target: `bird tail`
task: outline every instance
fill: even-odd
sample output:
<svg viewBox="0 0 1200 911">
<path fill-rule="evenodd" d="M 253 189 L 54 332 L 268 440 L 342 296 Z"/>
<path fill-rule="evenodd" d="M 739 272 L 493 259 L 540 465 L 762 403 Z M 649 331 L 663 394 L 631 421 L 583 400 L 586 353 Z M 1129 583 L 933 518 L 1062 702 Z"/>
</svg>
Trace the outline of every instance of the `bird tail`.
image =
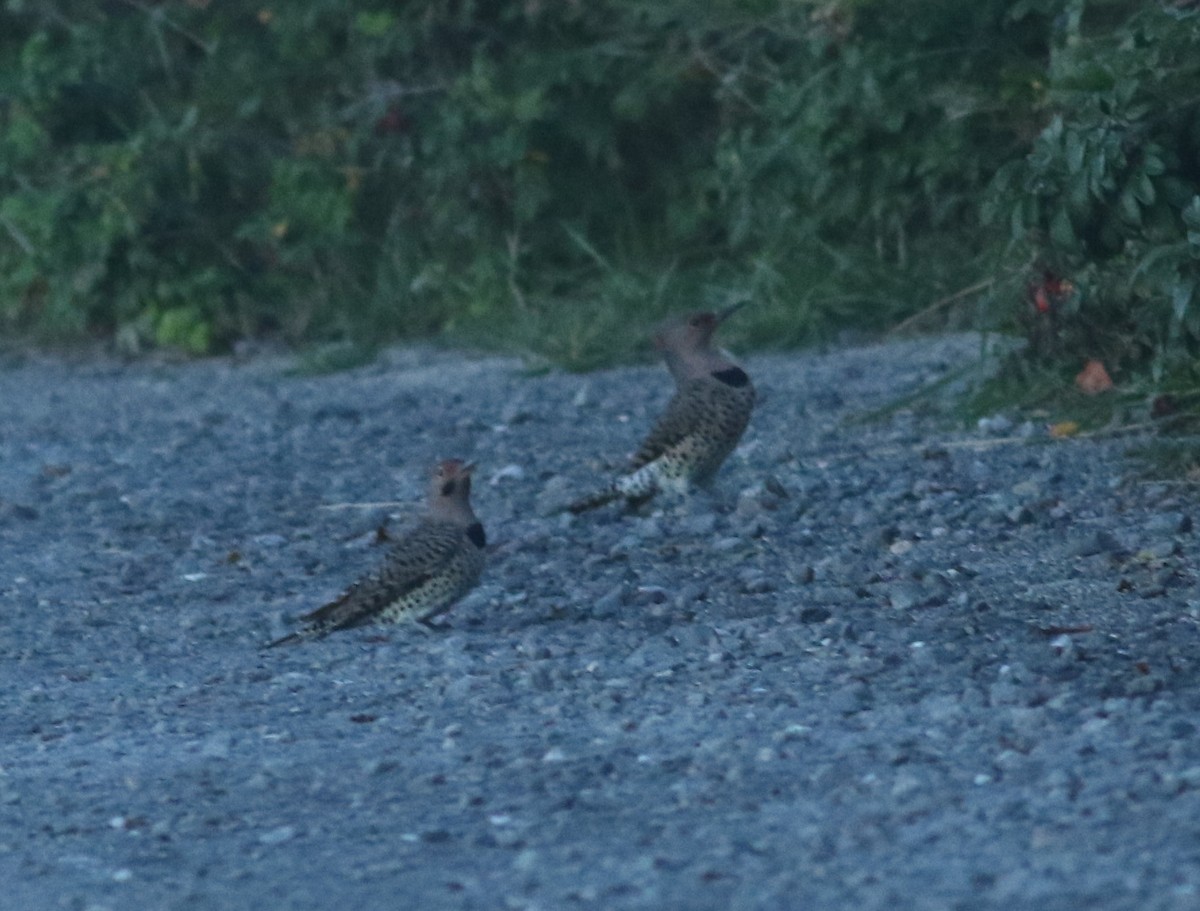
<svg viewBox="0 0 1200 911">
<path fill-rule="evenodd" d="M 281 645 L 296 644 L 303 641 L 322 638 L 335 630 L 360 625 L 367 619 L 370 603 L 355 597 L 360 588 L 360 583 L 351 586 L 339 597 L 317 609 L 302 615 L 300 619 L 308 624 L 303 628 L 264 645 L 264 648 L 273 648 Z"/>
<path fill-rule="evenodd" d="M 261 647 L 265 649 L 274 648 L 283 645 L 290 645 L 297 644 L 307 639 L 314 638 L 311 630 L 301 630 L 303 631 L 294 632 L 267 643 Z"/>
<path fill-rule="evenodd" d="M 607 487 L 572 503 L 566 507 L 567 511 L 577 514 L 602 506 L 619 499 L 624 500 L 629 507 L 637 508 L 655 496 L 660 490 L 662 474 L 662 466 L 659 461 L 655 460 L 640 467 L 631 473 L 619 477 Z"/>
</svg>

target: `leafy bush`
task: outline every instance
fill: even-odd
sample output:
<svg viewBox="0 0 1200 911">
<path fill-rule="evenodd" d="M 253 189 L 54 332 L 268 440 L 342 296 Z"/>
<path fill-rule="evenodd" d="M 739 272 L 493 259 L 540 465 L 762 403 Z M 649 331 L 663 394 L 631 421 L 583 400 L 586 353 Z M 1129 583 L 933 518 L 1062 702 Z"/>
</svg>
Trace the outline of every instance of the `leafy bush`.
<svg viewBox="0 0 1200 911">
<path fill-rule="evenodd" d="M 1041 301 L 1037 353 L 1050 359 L 1066 357 L 1078 366 L 1085 357 L 1101 358 L 1113 369 L 1129 371 L 1149 366 L 1155 378 L 1193 361 L 1200 350 L 1200 14 L 1191 3 L 1149 4 L 1135 2 L 1069 3 L 1030 0 L 1017 6 L 1014 16 L 1033 10 L 1058 13 L 1059 30 L 1048 69 L 1044 108 L 1049 122 L 1034 140 L 1030 153 L 1001 167 L 993 182 L 984 213 L 992 223 L 1007 221 L 1011 230 L 1010 261 L 1031 263 L 1063 292 Z"/>
<path fill-rule="evenodd" d="M 133 350 L 156 343 L 198 352 L 221 350 L 240 338 L 273 333 L 295 343 L 347 339 L 362 344 L 442 332 L 587 367 L 628 351 L 630 334 L 667 310 L 750 297 L 737 331 L 756 345 L 791 345 L 851 327 L 883 327 L 992 274 L 1018 274 L 1031 260 L 1073 282 L 1062 308 L 1082 315 L 1055 328 L 1060 351 L 1086 326 L 1140 325 L 1130 356 L 1194 344 L 1196 330 L 1190 280 L 1195 222 L 1195 14 L 1188 8 L 1093 0 L 912 0 L 901 13 L 884 0 L 737 0 L 495 4 L 464 0 L 395 4 L 317 0 L 298 5 L 199 0 L 4 1 L 0 75 L 0 326 L 55 337 L 101 332 Z M 998 282 L 992 300 L 1008 307 Z"/>
</svg>

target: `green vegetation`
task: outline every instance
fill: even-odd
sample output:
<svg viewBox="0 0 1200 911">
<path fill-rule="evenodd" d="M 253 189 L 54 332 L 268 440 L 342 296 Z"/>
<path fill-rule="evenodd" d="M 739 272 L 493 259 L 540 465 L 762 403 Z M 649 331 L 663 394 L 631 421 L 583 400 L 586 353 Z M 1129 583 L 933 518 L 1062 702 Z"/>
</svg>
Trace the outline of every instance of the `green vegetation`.
<svg viewBox="0 0 1200 911">
<path fill-rule="evenodd" d="M 1077 367 L 1084 357 L 1103 358 L 1117 381 L 1134 376 L 1200 389 L 1194 366 L 1200 338 L 1200 12 L 1191 0 L 713 0 L 488 3 L 478 0 L 253 2 L 239 0 L 0 0 L 0 331 L 51 340 L 103 335 L 128 352 L 163 345 L 198 353 L 222 351 L 240 338 L 270 336 L 298 345 L 334 344 L 338 363 L 385 340 L 441 335 L 585 368 L 625 355 L 630 338 L 667 311 L 747 297 L 754 302 L 731 328 L 742 345 L 788 347 L 848 330 L 876 331 L 923 312 L 925 322 L 1024 328 L 1036 358 Z"/>
<path fill-rule="evenodd" d="M 1173 370 L 1193 370 L 1200 343 L 1200 15 L 1191 4 L 1107 4 L 1089 4 L 1097 23 L 1088 32 L 1084 6 L 1068 7 L 1061 41 L 1052 54 L 1048 71 L 1048 120 L 1027 154 L 1001 167 L 990 187 L 983 211 L 984 219 L 1010 223 L 1012 241 L 1042 273 L 1032 280 L 1043 285 L 1041 303 L 1027 311 L 1027 325 L 1036 355 L 1052 361 L 1064 354 L 1102 359 L 1115 377 L 1148 368 L 1156 382 Z"/>
</svg>

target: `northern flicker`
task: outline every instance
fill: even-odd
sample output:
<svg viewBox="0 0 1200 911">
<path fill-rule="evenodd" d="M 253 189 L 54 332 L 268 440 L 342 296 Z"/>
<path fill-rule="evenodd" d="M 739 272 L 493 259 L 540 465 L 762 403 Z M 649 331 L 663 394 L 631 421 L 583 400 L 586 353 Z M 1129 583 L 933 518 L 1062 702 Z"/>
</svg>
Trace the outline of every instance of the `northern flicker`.
<svg viewBox="0 0 1200 911">
<path fill-rule="evenodd" d="M 654 336 L 655 347 L 662 352 L 676 384 L 676 391 L 663 413 L 633 457 L 625 472 L 606 488 L 569 505 L 567 510 L 577 514 L 619 499 L 638 505 L 666 487 L 683 491 L 690 484 L 706 484 L 738 443 L 747 425 L 755 400 L 755 391 L 747 373 L 711 344 L 716 328 L 742 305 L 738 303 L 719 312 L 701 311 L 667 322 Z"/>
<path fill-rule="evenodd" d="M 394 544 L 383 563 L 375 571 L 354 584 L 336 600 L 304 616 L 307 627 L 270 643 L 268 647 L 322 637 L 333 631 L 374 622 L 394 623 L 411 618 L 423 623 L 444 612 L 477 584 L 484 566 L 485 531 L 472 510 L 469 499 L 473 466 L 452 458 L 438 463 L 431 476 L 428 497 L 428 512 L 417 525 Z"/>
</svg>

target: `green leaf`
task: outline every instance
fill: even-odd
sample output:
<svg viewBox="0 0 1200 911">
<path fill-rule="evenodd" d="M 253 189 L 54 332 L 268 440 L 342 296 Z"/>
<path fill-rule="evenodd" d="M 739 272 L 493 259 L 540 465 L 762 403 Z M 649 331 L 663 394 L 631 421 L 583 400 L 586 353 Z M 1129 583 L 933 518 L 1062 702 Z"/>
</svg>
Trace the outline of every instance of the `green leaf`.
<svg viewBox="0 0 1200 911">
<path fill-rule="evenodd" d="M 1136 199 L 1144 205 L 1149 206 L 1154 203 L 1156 196 L 1153 184 L 1148 174 L 1143 171 L 1137 175 L 1133 182 L 1133 191 Z"/>
<path fill-rule="evenodd" d="M 196 308 L 189 306 L 170 308 L 159 316 L 155 329 L 155 342 L 161 346 L 176 347 L 193 354 L 206 354 L 210 348 L 211 334 L 210 327 Z"/>
<path fill-rule="evenodd" d="M 355 16 L 354 23 L 355 29 L 365 36 L 372 38 L 380 38 L 384 36 L 395 26 L 395 15 L 385 10 L 380 11 L 360 12 Z"/>
<path fill-rule="evenodd" d="M 1064 249 L 1073 249 L 1077 243 L 1074 229 L 1066 209 L 1059 208 L 1052 219 L 1050 226 L 1050 238 L 1057 247 Z"/>
<path fill-rule="evenodd" d="M 1191 201 L 1183 211 L 1182 216 L 1185 225 L 1190 228 L 1200 231 L 1200 194 L 1192 197 Z"/>
<path fill-rule="evenodd" d="M 1140 225 L 1141 221 L 1141 210 L 1132 187 L 1127 186 L 1125 190 L 1121 193 L 1119 201 L 1119 210 L 1124 220 L 1130 225 Z"/>
<path fill-rule="evenodd" d="M 1072 130 L 1065 134 L 1065 147 L 1068 172 L 1073 175 L 1079 173 L 1083 167 L 1086 148 L 1083 141 L 1078 133 Z"/>
<path fill-rule="evenodd" d="M 1195 287 L 1192 282 L 1180 281 L 1174 287 L 1172 293 L 1172 315 L 1175 322 L 1179 323 L 1183 321 L 1194 293 Z"/>
<path fill-rule="evenodd" d="M 1088 185 L 1091 195 L 1098 198 L 1103 198 L 1106 188 L 1107 169 L 1106 171 L 1107 159 L 1105 150 L 1101 147 L 1095 150 L 1088 164 Z"/>
</svg>

